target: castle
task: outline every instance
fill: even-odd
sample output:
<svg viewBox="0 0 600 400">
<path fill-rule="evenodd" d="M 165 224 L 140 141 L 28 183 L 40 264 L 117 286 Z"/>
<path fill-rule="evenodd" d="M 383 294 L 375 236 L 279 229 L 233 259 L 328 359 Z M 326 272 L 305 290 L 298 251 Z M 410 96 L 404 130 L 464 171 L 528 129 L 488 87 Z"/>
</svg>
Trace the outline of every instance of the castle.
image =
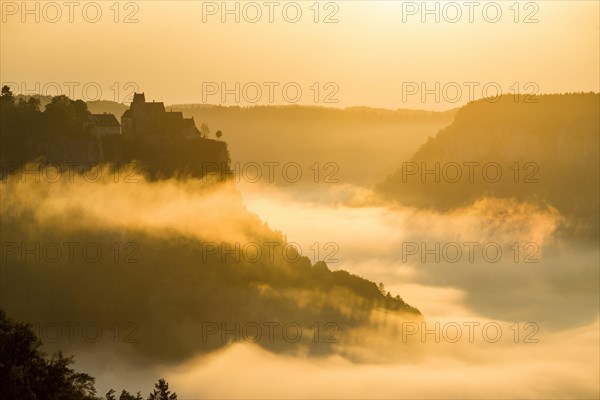
<svg viewBox="0 0 600 400">
<path fill-rule="evenodd" d="M 84 124 L 85 131 L 97 137 L 101 136 L 119 134 L 121 133 L 119 122 L 113 114 L 107 113 L 106 112 L 101 114 L 90 114 Z"/>
<path fill-rule="evenodd" d="M 187 138 L 200 137 L 200 133 L 196 126 L 193 118 L 184 118 L 182 112 L 167 112 L 163 102 L 146 102 L 144 93 L 134 93 L 134 97 L 129 109 L 125 111 L 121 117 L 121 134 L 140 135 L 173 135 L 182 136 Z"/>
</svg>

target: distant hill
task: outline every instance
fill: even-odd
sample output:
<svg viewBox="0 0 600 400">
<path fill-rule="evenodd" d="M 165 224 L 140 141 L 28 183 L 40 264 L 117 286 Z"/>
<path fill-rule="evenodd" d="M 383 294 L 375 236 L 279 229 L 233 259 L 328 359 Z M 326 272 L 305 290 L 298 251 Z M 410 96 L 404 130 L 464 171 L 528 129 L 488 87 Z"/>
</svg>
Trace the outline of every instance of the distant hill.
<svg viewBox="0 0 600 400">
<path fill-rule="evenodd" d="M 88 109 L 91 113 L 96 114 L 100 114 L 104 112 L 114 114 L 116 118 L 120 121 L 122 115 L 129 107 L 129 105 L 114 102 L 112 101 L 102 100 L 100 101 L 87 102 Z"/>
<path fill-rule="evenodd" d="M 167 108 L 176 111 L 182 111 L 186 117 L 194 117 L 197 124 L 206 123 L 214 130 L 222 130 L 224 139 L 229 143 L 233 163 L 239 163 L 242 168 L 250 163 L 279 162 L 281 166 L 290 162 L 299 163 L 304 174 L 302 182 L 314 183 L 314 173 L 309 168 L 317 162 L 322 173 L 317 181 L 321 182 L 328 173 L 341 183 L 350 183 L 370 186 L 387 175 L 420 146 L 431 135 L 452 122 L 455 111 L 435 112 L 408 110 L 390 110 L 355 107 L 344 109 L 298 106 L 225 107 L 224 106 L 193 105 L 174 105 Z M 335 163 L 338 169 L 333 175 L 333 169 L 326 170 L 322 167 L 328 162 Z M 285 180 L 276 174 L 276 183 L 285 184 Z"/>
<path fill-rule="evenodd" d="M 470 103 L 459 110 L 453 123 L 425 143 L 409 160 L 415 164 L 406 164 L 379 185 L 378 190 L 386 196 L 404 204 L 446 210 L 469 204 L 481 196 L 509 197 L 549 204 L 571 219 L 569 231 L 598 237 L 599 179 L 600 94 L 583 94 L 545 95 L 530 98 L 505 95 L 494 103 L 484 99 Z M 422 176 L 423 169 L 434 170 L 439 162 L 439 182 L 435 182 L 434 172 Z M 469 182 L 469 167 L 465 162 L 473 162 L 473 180 Z M 461 177 L 457 179 L 456 165 L 460 165 Z M 496 179 L 497 170 L 503 175 Z"/>
</svg>

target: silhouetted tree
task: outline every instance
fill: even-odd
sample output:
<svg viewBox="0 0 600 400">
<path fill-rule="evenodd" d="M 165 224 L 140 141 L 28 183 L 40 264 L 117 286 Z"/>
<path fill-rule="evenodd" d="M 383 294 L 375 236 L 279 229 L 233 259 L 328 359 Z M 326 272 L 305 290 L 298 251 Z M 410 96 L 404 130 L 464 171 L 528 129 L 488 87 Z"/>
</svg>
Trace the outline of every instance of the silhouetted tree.
<svg viewBox="0 0 600 400">
<path fill-rule="evenodd" d="M 83 133 L 83 127 L 90 113 L 87 108 L 87 104 L 81 100 L 77 100 L 73 101 L 63 94 L 52 98 L 51 102 L 47 104 L 44 111 L 45 121 L 49 130 L 51 135 L 75 135 Z"/>
<path fill-rule="evenodd" d="M 47 399 L 82 400 L 98 400 L 94 385 L 95 379 L 88 374 L 76 372 L 68 366 L 73 363 L 73 357 L 65 357 L 59 352 L 47 360 L 45 354 L 40 351 L 41 342 L 35 335 L 31 327 L 27 324 L 14 322 L 6 317 L 4 312 L 0 309 L 0 399 L 43 400 Z"/>
<path fill-rule="evenodd" d="M 208 136 L 210 133 L 211 132 L 209 127 L 208 124 L 204 123 L 202 123 L 200 129 L 201 136 L 204 138 L 208 138 Z"/>
<path fill-rule="evenodd" d="M 21 107 L 26 110 L 35 112 L 39 111 L 40 103 L 40 99 L 32 96 L 26 101 L 25 101 L 21 99 L 22 105 Z"/>
<path fill-rule="evenodd" d="M 160 379 L 155 385 L 155 388 L 153 392 L 149 394 L 147 400 L 177 400 L 177 394 L 169 392 L 169 385 L 164 379 Z"/>
<path fill-rule="evenodd" d="M 0 99 L 2 103 L 6 103 L 13 104 L 14 102 L 14 96 L 9 86 L 5 85 L 1 88 Z"/>
<path fill-rule="evenodd" d="M 221 138 L 223 134 L 221 130 L 218 130 L 215 134 L 216 138 L 217 136 L 217 139 L 221 140 L 219 139 Z"/>
</svg>

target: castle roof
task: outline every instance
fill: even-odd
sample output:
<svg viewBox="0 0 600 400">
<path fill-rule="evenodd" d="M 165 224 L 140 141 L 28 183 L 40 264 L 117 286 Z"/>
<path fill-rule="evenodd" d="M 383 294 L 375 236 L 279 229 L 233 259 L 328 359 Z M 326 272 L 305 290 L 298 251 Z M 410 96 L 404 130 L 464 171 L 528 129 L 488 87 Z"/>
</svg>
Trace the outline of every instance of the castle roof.
<svg viewBox="0 0 600 400">
<path fill-rule="evenodd" d="M 89 117 L 90 121 L 95 125 L 99 127 L 121 127 L 116 117 L 113 114 L 105 113 L 102 114 L 91 114 Z"/>
<path fill-rule="evenodd" d="M 186 127 L 195 127 L 195 125 L 193 117 L 191 118 L 183 118 L 183 126 Z"/>
<path fill-rule="evenodd" d="M 171 112 L 171 111 L 166 113 L 169 118 L 173 118 L 174 119 L 179 120 L 183 119 L 183 113 L 181 112 Z"/>
<path fill-rule="evenodd" d="M 165 111 L 164 103 L 160 102 L 146 102 L 138 106 L 142 106 L 144 111 L 149 113 L 156 114 L 163 114 L 167 111 Z"/>
</svg>

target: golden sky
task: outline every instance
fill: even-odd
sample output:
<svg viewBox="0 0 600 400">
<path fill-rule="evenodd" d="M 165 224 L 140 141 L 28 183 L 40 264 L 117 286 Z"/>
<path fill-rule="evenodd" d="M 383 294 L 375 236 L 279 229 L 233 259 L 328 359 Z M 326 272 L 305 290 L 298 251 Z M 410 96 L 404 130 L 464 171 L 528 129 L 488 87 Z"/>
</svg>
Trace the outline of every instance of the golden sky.
<svg viewBox="0 0 600 400">
<path fill-rule="evenodd" d="M 484 84 L 492 96 L 498 88 L 503 92 L 544 93 L 575 91 L 599 91 L 599 1 L 520 1 L 479 2 L 472 10 L 466 2 L 428 2 L 428 10 L 438 9 L 439 23 L 435 14 L 424 14 L 422 2 L 385 1 L 287 2 L 245 2 L 228 1 L 226 7 L 235 12 L 223 15 L 224 3 L 192 1 L 148 1 L 120 2 L 116 8 L 113 1 L 79 2 L 71 9 L 62 2 L 28 2 L 26 14 L 21 2 L 1 1 L 2 12 L 0 73 L 2 83 L 17 83 L 21 89 L 35 90 L 38 83 L 40 91 L 51 94 L 72 92 L 75 98 L 96 99 L 98 87 L 104 99 L 123 101 L 134 88 L 145 92 L 148 100 L 161 100 L 166 103 L 281 104 L 312 104 L 339 107 L 359 105 L 390 108 L 415 108 L 441 110 L 457 107 L 482 96 Z M 222 83 L 231 91 L 222 102 Z M 424 88 L 432 90 L 423 100 L 421 95 Z"/>
</svg>

